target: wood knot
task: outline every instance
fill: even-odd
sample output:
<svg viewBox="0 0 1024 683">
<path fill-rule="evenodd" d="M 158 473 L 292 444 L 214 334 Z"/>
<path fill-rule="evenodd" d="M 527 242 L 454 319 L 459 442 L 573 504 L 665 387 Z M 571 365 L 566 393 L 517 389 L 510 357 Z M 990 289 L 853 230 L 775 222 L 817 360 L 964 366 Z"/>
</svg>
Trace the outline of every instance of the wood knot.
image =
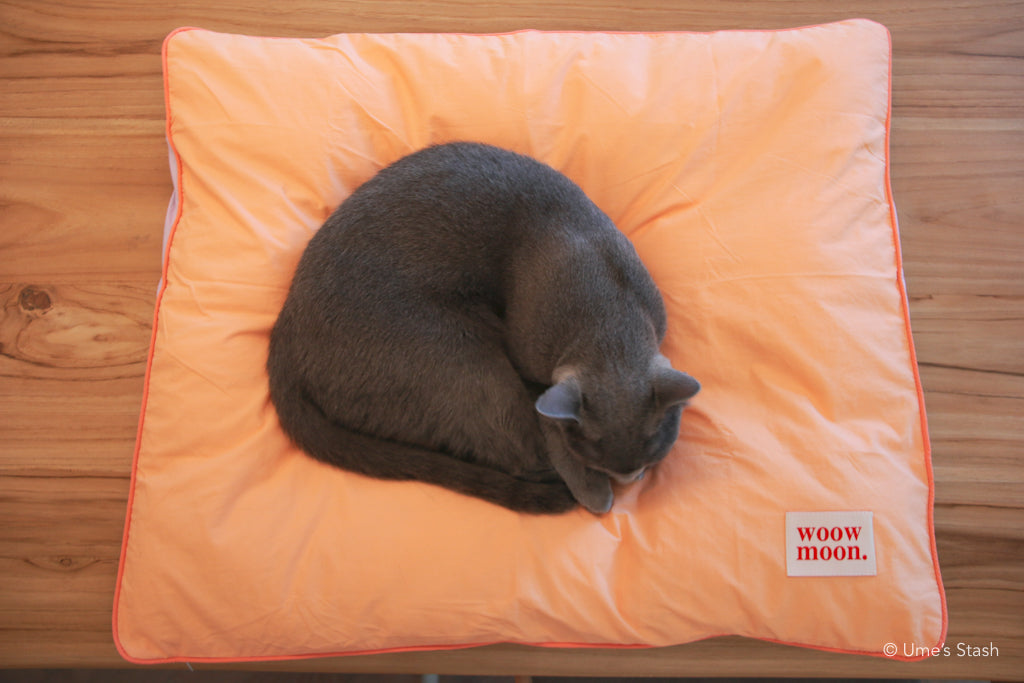
<svg viewBox="0 0 1024 683">
<path fill-rule="evenodd" d="M 52 301 L 49 294 L 43 290 L 29 286 L 20 291 L 19 304 L 22 309 L 26 311 L 48 311 L 52 306 Z"/>
<path fill-rule="evenodd" d="M 68 572 L 78 572 L 100 562 L 97 558 L 89 557 L 80 557 L 65 555 L 58 556 L 36 557 L 25 558 L 25 562 L 35 567 L 49 571 Z"/>
</svg>

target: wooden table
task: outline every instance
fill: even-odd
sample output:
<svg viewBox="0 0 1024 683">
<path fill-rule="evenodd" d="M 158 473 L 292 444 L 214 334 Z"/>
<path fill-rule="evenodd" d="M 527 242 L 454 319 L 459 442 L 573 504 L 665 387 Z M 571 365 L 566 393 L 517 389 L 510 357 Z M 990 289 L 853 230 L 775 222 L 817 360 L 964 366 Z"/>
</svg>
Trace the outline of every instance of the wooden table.
<svg viewBox="0 0 1024 683">
<path fill-rule="evenodd" d="M 162 222 L 171 189 L 164 135 L 160 48 L 164 35 L 182 25 L 261 35 L 320 36 L 340 32 L 442 31 L 495 32 L 523 28 L 601 30 L 699 30 L 792 27 L 864 15 L 888 25 L 894 37 L 892 180 L 901 224 L 906 275 L 934 451 L 938 547 L 950 608 L 949 655 L 914 664 L 831 654 L 732 638 L 655 650 L 581 651 L 498 646 L 459 651 L 313 660 L 263 666 L 280 669 L 500 674 L 962 677 L 1012 679 L 1024 674 L 1024 245 L 1024 2 L 705 2 L 577 0 L 556 5 L 537 1 L 427 3 L 315 0 L 292 3 L 193 2 L 1 0 L 0 5 L 0 561 L 0 666 L 123 666 L 111 641 L 110 612 L 160 259 Z M 957 656 L 956 643 L 997 646 L 998 657 Z"/>
</svg>

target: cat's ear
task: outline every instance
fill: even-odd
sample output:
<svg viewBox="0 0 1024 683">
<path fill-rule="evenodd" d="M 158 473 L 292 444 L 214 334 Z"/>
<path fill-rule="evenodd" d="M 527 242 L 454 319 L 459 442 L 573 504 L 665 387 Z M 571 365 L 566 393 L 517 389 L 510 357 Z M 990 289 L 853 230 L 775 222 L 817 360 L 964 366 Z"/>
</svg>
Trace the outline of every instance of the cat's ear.
<svg viewBox="0 0 1024 683">
<path fill-rule="evenodd" d="M 538 398 L 535 404 L 536 410 L 542 415 L 549 418 L 560 420 L 580 422 L 580 412 L 582 401 L 581 391 L 578 380 L 572 375 L 567 375 L 549 388 Z"/>
<path fill-rule="evenodd" d="M 667 359 L 658 365 L 653 383 L 653 387 L 658 406 L 664 408 L 686 402 L 700 391 L 701 385 L 695 378 L 683 372 L 676 370 L 669 365 Z"/>
</svg>

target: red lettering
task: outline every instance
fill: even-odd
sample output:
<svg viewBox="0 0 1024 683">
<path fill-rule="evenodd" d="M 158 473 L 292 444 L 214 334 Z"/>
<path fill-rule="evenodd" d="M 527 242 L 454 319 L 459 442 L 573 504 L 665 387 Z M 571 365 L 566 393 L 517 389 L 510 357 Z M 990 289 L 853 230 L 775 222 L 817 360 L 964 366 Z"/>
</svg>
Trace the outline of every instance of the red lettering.
<svg viewBox="0 0 1024 683">
<path fill-rule="evenodd" d="M 862 549 L 856 545 L 838 545 L 834 547 L 826 545 L 820 547 L 816 546 L 797 546 L 797 553 L 798 555 L 797 560 L 804 561 L 815 561 L 819 560 L 829 561 L 834 560 L 839 561 L 868 560 L 867 556 L 862 554 Z"/>
<path fill-rule="evenodd" d="M 817 534 L 817 539 L 822 542 L 829 540 L 829 530 L 823 527 L 819 527 Z"/>
<path fill-rule="evenodd" d="M 814 561 L 818 560 L 818 548 L 814 546 L 798 546 L 798 560 L 803 560 Z"/>
<path fill-rule="evenodd" d="M 845 529 L 847 540 L 858 540 L 860 532 L 862 527 L 846 527 Z"/>
<path fill-rule="evenodd" d="M 813 527 L 798 527 L 799 536 L 801 541 L 809 541 L 813 539 L 815 528 Z"/>
</svg>

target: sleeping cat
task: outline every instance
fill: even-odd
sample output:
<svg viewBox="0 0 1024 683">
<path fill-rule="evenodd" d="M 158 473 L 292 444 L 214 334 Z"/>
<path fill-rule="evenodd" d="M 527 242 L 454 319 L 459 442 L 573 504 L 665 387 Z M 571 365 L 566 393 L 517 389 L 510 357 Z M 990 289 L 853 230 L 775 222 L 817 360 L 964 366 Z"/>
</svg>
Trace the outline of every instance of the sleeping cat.
<svg viewBox="0 0 1024 683">
<path fill-rule="evenodd" d="M 559 513 L 581 504 L 594 513 L 608 512 L 613 502 L 612 479 L 629 483 L 664 457 L 677 437 L 681 410 L 700 387 L 694 378 L 672 368 L 658 349 L 667 327 L 661 297 L 629 241 L 571 180 L 529 157 L 479 143 L 451 143 L 422 149 L 385 168 L 346 199 L 308 243 L 271 336 L 268 363 L 271 396 L 285 433 L 310 455 L 340 468 L 376 478 L 425 481 L 526 513 Z"/>
</svg>

